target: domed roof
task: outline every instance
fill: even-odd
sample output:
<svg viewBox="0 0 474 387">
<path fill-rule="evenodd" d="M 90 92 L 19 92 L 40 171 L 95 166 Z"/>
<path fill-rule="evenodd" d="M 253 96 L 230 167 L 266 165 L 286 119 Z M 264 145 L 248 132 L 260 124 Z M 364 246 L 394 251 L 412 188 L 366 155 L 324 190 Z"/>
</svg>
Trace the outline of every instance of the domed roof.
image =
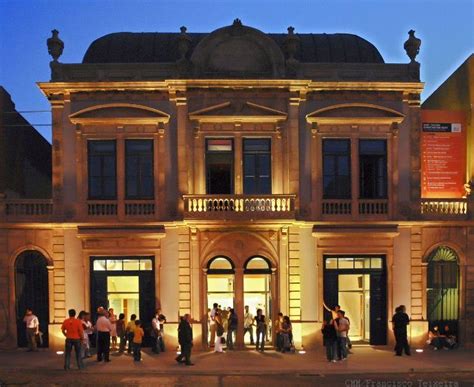
<svg viewBox="0 0 474 387">
<path fill-rule="evenodd" d="M 83 59 L 83 63 L 165 63 L 174 62 L 180 57 L 177 43 L 180 33 L 138 33 L 122 32 L 109 34 L 99 38 L 90 45 Z M 304 63 L 384 63 L 382 56 L 374 45 L 357 35 L 341 33 L 331 34 L 315 34 L 311 33 L 301 34 L 295 34 L 299 40 L 299 47 L 294 58 Z M 191 57 L 196 47 L 203 39 L 214 33 L 190 33 L 186 35 L 191 39 L 190 48 L 188 55 Z M 265 35 L 276 43 L 283 53 L 284 52 L 288 34 L 278 34 L 270 33 Z"/>
</svg>

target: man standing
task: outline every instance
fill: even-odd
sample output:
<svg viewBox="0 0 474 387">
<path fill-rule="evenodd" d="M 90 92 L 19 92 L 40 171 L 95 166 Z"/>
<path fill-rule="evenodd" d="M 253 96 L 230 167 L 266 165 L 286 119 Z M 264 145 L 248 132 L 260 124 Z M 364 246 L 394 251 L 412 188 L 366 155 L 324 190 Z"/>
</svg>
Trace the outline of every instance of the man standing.
<svg viewBox="0 0 474 387">
<path fill-rule="evenodd" d="M 110 360 L 109 356 L 110 348 L 110 333 L 113 329 L 112 324 L 107 317 L 107 311 L 104 310 L 102 315 L 97 320 L 96 326 L 98 337 L 97 341 L 98 345 L 97 352 L 97 361 L 102 361 L 109 362 Z"/>
<path fill-rule="evenodd" d="M 154 317 L 152 320 L 152 328 L 151 335 L 155 341 L 154 341 L 152 349 L 152 353 L 159 354 L 162 347 L 160 342 L 162 334 L 160 321 L 159 320 L 159 309 L 157 309 Z"/>
<path fill-rule="evenodd" d="M 188 366 L 192 366 L 194 365 L 191 361 L 191 349 L 193 345 L 193 335 L 192 328 L 190 324 L 190 314 L 185 314 L 182 318 L 178 328 L 178 338 L 181 349 L 181 353 L 174 359 L 179 363 L 184 363 Z"/>
<path fill-rule="evenodd" d="M 395 309 L 395 313 L 396 312 L 392 318 L 392 328 L 394 332 L 396 343 L 395 349 L 396 353 L 396 356 L 402 356 L 403 349 L 408 357 L 411 355 L 409 346 L 407 338 L 407 326 L 409 323 L 409 317 L 406 313 L 406 309 L 404 305 L 401 305 Z"/>
<path fill-rule="evenodd" d="M 339 360 L 347 360 L 347 338 L 350 325 L 349 321 L 345 317 L 345 312 L 339 309 L 337 313 L 338 317 L 334 322 L 337 334 L 337 342 L 338 354 Z"/>
<path fill-rule="evenodd" d="M 66 337 L 65 344 L 65 358 L 64 369 L 69 371 L 70 367 L 70 360 L 72 349 L 73 347 L 75 352 L 76 358 L 76 363 L 79 370 L 84 368 L 82 360 L 81 351 L 81 346 L 83 339 L 84 332 L 83 329 L 82 321 L 75 318 L 76 312 L 73 308 L 68 311 L 69 318 L 64 321 L 61 327 L 62 333 Z"/>
<path fill-rule="evenodd" d="M 282 351 L 283 347 L 281 332 L 282 330 L 283 317 L 283 313 L 279 312 L 278 317 L 275 321 L 274 326 L 276 337 L 276 350 L 278 351 Z"/>
<path fill-rule="evenodd" d="M 234 345 L 233 338 L 234 332 L 236 332 L 238 324 L 238 318 L 233 308 L 229 308 L 228 328 L 227 331 L 227 349 L 231 350 L 234 349 Z"/>
<path fill-rule="evenodd" d="M 28 352 L 37 352 L 37 347 L 36 336 L 39 335 L 39 321 L 36 315 L 34 315 L 32 309 L 28 308 L 27 309 L 23 320 L 26 325 L 26 334 L 28 345 Z"/>
<path fill-rule="evenodd" d="M 248 331 L 250 335 L 251 345 L 254 345 L 253 330 L 254 319 L 253 315 L 249 312 L 249 306 L 245 306 L 244 321 L 244 337 Z"/>
<path fill-rule="evenodd" d="M 164 323 L 166 323 L 166 316 L 163 315 L 161 309 L 158 309 L 158 318 L 161 336 L 160 334 L 160 348 L 163 353 L 165 351 L 164 336 Z"/>
<path fill-rule="evenodd" d="M 256 350 L 259 351 L 264 352 L 265 339 L 266 325 L 266 320 L 262 310 L 261 308 L 257 309 L 257 314 L 255 318 L 256 326 Z"/>
<path fill-rule="evenodd" d="M 218 304 L 216 303 L 213 304 L 213 309 L 211 310 L 210 317 L 210 335 L 211 333 L 210 340 L 210 347 L 213 347 L 215 343 L 216 325 L 215 320 L 216 314 L 218 310 Z"/>
</svg>

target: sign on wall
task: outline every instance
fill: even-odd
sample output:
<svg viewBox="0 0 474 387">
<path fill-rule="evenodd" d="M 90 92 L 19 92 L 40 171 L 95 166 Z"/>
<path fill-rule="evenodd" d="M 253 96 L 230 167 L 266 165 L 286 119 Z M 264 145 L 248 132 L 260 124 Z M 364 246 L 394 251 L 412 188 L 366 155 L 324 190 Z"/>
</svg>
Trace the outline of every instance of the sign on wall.
<svg viewBox="0 0 474 387">
<path fill-rule="evenodd" d="M 465 193 L 464 187 L 466 170 L 466 125 L 464 112 L 455 111 L 433 110 L 421 110 L 422 123 L 421 132 L 421 163 L 422 169 L 421 174 L 422 198 L 462 198 Z"/>
</svg>

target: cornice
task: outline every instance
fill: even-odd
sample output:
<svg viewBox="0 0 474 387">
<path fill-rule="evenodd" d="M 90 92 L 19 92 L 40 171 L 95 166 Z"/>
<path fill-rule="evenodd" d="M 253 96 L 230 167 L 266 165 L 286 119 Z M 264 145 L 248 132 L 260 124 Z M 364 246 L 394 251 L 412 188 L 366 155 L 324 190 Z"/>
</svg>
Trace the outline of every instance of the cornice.
<svg viewBox="0 0 474 387">
<path fill-rule="evenodd" d="M 234 88 L 239 89 L 284 89 L 294 91 L 302 91 L 306 93 L 321 91 L 355 90 L 360 91 L 395 91 L 409 93 L 421 93 L 425 84 L 421 82 L 391 82 L 381 81 L 377 82 L 357 81 L 335 81 L 327 82 L 323 81 L 276 79 L 263 80 L 259 79 L 247 79 L 243 80 L 237 79 L 181 79 L 179 80 L 144 81 L 121 81 L 97 82 L 93 81 L 81 82 L 38 82 L 37 84 L 45 96 L 50 97 L 58 94 L 84 92 L 113 91 L 159 91 L 172 93 L 176 90 L 183 92 L 188 89 Z"/>
</svg>

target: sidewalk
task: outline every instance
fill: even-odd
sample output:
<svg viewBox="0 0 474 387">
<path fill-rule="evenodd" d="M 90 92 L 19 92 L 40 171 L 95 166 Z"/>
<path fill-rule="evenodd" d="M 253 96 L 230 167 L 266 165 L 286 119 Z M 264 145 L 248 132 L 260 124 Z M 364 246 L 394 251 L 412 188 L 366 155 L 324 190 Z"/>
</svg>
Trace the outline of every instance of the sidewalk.
<svg viewBox="0 0 474 387">
<path fill-rule="evenodd" d="M 136 364 L 131 356 L 112 354 L 110 363 L 96 362 L 95 357 L 85 360 L 85 369 L 80 373 L 106 373 L 125 372 L 131 374 L 156 374 L 237 375 L 288 374 L 295 373 L 312 375 L 342 373 L 347 374 L 437 372 L 450 372 L 457 371 L 474 373 L 474 351 L 461 349 L 450 351 L 425 349 L 423 353 L 413 352 L 411 357 L 396 357 L 390 348 L 354 347 L 347 361 L 332 363 L 326 361 L 323 350 L 309 351 L 304 354 L 282 354 L 272 350 L 262 353 L 251 351 L 230 351 L 226 353 L 200 352 L 193 353 L 192 361 L 196 364 L 190 368 L 175 362 L 176 353 L 170 351 L 156 355 L 151 354 L 148 348 L 142 351 L 143 361 Z M 63 371 L 64 357 L 46 349 L 35 353 L 28 353 L 23 350 L 0 351 L 0 376 Z M 76 368 L 73 354 L 71 368 Z"/>
</svg>

